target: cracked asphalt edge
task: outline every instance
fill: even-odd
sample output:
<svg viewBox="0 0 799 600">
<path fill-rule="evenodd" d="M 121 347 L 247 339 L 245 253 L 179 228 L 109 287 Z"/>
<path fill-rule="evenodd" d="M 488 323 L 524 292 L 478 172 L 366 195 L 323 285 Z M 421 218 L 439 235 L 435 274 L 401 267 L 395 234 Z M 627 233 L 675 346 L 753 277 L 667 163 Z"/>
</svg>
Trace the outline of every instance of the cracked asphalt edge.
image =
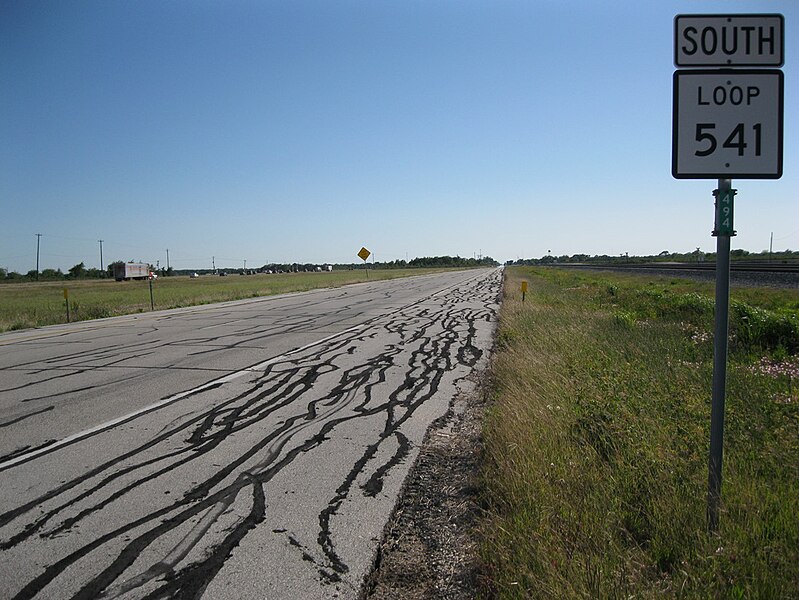
<svg viewBox="0 0 799 600">
<path fill-rule="evenodd" d="M 416 461 L 408 475 L 377 550 L 372 571 L 365 580 L 359 597 L 365 600 L 410 600 L 436 598 L 459 600 L 471 599 L 477 596 L 481 572 L 477 544 L 477 522 L 480 514 L 478 478 L 482 449 L 482 431 L 484 415 L 488 402 L 491 347 L 485 358 L 466 379 L 460 382 L 459 391 L 451 401 L 448 411 L 429 426 Z"/>
</svg>

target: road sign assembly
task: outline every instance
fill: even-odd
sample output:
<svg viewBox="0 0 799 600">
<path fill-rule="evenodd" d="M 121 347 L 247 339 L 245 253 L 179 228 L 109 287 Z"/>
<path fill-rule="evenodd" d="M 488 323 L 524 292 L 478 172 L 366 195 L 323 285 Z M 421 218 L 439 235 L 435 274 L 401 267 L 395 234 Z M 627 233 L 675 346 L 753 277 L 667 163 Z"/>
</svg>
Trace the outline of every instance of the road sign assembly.
<svg viewBox="0 0 799 600">
<path fill-rule="evenodd" d="M 714 341 L 707 503 L 708 532 L 718 533 L 722 478 L 724 414 L 729 325 L 730 240 L 736 233 L 733 227 L 734 200 L 737 190 L 732 188 L 732 178 L 759 179 L 777 179 L 782 176 L 783 158 L 783 109 L 784 77 L 782 71 L 763 67 L 781 67 L 784 62 L 784 17 L 779 14 L 677 15 L 674 20 L 674 62 L 677 67 L 690 67 L 675 71 L 673 78 L 672 137 L 672 176 L 679 179 L 718 179 L 718 187 L 713 193 L 715 200 L 715 220 L 712 235 L 717 239 Z M 706 67 L 724 67 L 711 70 Z"/>
</svg>

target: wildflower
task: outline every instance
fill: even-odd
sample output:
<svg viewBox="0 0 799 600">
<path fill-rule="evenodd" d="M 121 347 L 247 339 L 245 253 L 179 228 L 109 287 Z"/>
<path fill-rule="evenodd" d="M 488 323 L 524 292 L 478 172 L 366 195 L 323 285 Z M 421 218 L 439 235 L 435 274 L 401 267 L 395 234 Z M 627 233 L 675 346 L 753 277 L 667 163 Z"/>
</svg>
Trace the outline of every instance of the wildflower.
<svg viewBox="0 0 799 600">
<path fill-rule="evenodd" d="M 778 396 L 776 399 L 782 403 L 792 403 L 794 396 L 793 383 L 794 379 L 799 378 L 799 356 L 793 356 L 780 361 L 771 359 L 764 357 L 755 365 L 749 368 L 751 372 L 768 376 L 775 378 L 786 377 L 788 384 L 788 392 L 787 397 Z"/>
<path fill-rule="evenodd" d="M 792 357 L 779 361 L 772 360 L 767 357 L 762 357 L 760 362 L 750 368 L 751 372 L 765 375 L 776 378 L 781 376 L 785 376 L 791 379 L 799 377 L 799 357 Z"/>
</svg>

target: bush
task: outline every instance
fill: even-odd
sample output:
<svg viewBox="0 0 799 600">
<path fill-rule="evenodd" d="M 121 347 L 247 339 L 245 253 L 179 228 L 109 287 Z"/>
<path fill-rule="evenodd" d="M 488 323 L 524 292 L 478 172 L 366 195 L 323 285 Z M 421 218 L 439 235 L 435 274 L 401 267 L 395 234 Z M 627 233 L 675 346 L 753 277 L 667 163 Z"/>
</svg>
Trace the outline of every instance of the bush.
<svg viewBox="0 0 799 600">
<path fill-rule="evenodd" d="M 707 296 L 694 292 L 661 298 L 663 299 L 659 304 L 660 311 L 662 316 L 695 322 L 713 316 L 714 312 L 714 300 Z"/>
<path fill-rule="evenodd" d="M 735 349 L 744 352 L 754 352 L 771 351 L 782 349 L 790 353 L 799 352 L 799 318 L 794 314 L 787 314 L 756 308 L 742 302 L 732 302 L 730 313 L 730 330 Z"/>
</svg>

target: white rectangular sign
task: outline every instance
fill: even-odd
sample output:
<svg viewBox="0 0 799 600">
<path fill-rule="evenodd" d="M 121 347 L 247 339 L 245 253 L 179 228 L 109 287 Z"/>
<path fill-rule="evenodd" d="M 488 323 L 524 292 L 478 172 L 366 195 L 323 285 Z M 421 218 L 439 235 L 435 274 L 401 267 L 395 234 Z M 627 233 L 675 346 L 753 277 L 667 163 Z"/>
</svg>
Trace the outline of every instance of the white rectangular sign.
<svg viewBox="0 0 799 600">
<path fill-rule="evenodd" d="M 714 179 L 720 178 L 773 179 L 782 177 L 783 115 L 783 72 L 778 70 L 735 69 L 730 71 L 712 70 L 679 70 L 674 73 L 673 100 L 672 174 L 676 178 Z"/>
<path fill-rule="evenodd" d="M 677 67 L 737 67 L 741 66 L 778 67 L 784 63 L 784 19 L 782 14 L 755 14 L 721 15 L 676 15 L 675 20 L 674 62 Z"/>
</svg>

